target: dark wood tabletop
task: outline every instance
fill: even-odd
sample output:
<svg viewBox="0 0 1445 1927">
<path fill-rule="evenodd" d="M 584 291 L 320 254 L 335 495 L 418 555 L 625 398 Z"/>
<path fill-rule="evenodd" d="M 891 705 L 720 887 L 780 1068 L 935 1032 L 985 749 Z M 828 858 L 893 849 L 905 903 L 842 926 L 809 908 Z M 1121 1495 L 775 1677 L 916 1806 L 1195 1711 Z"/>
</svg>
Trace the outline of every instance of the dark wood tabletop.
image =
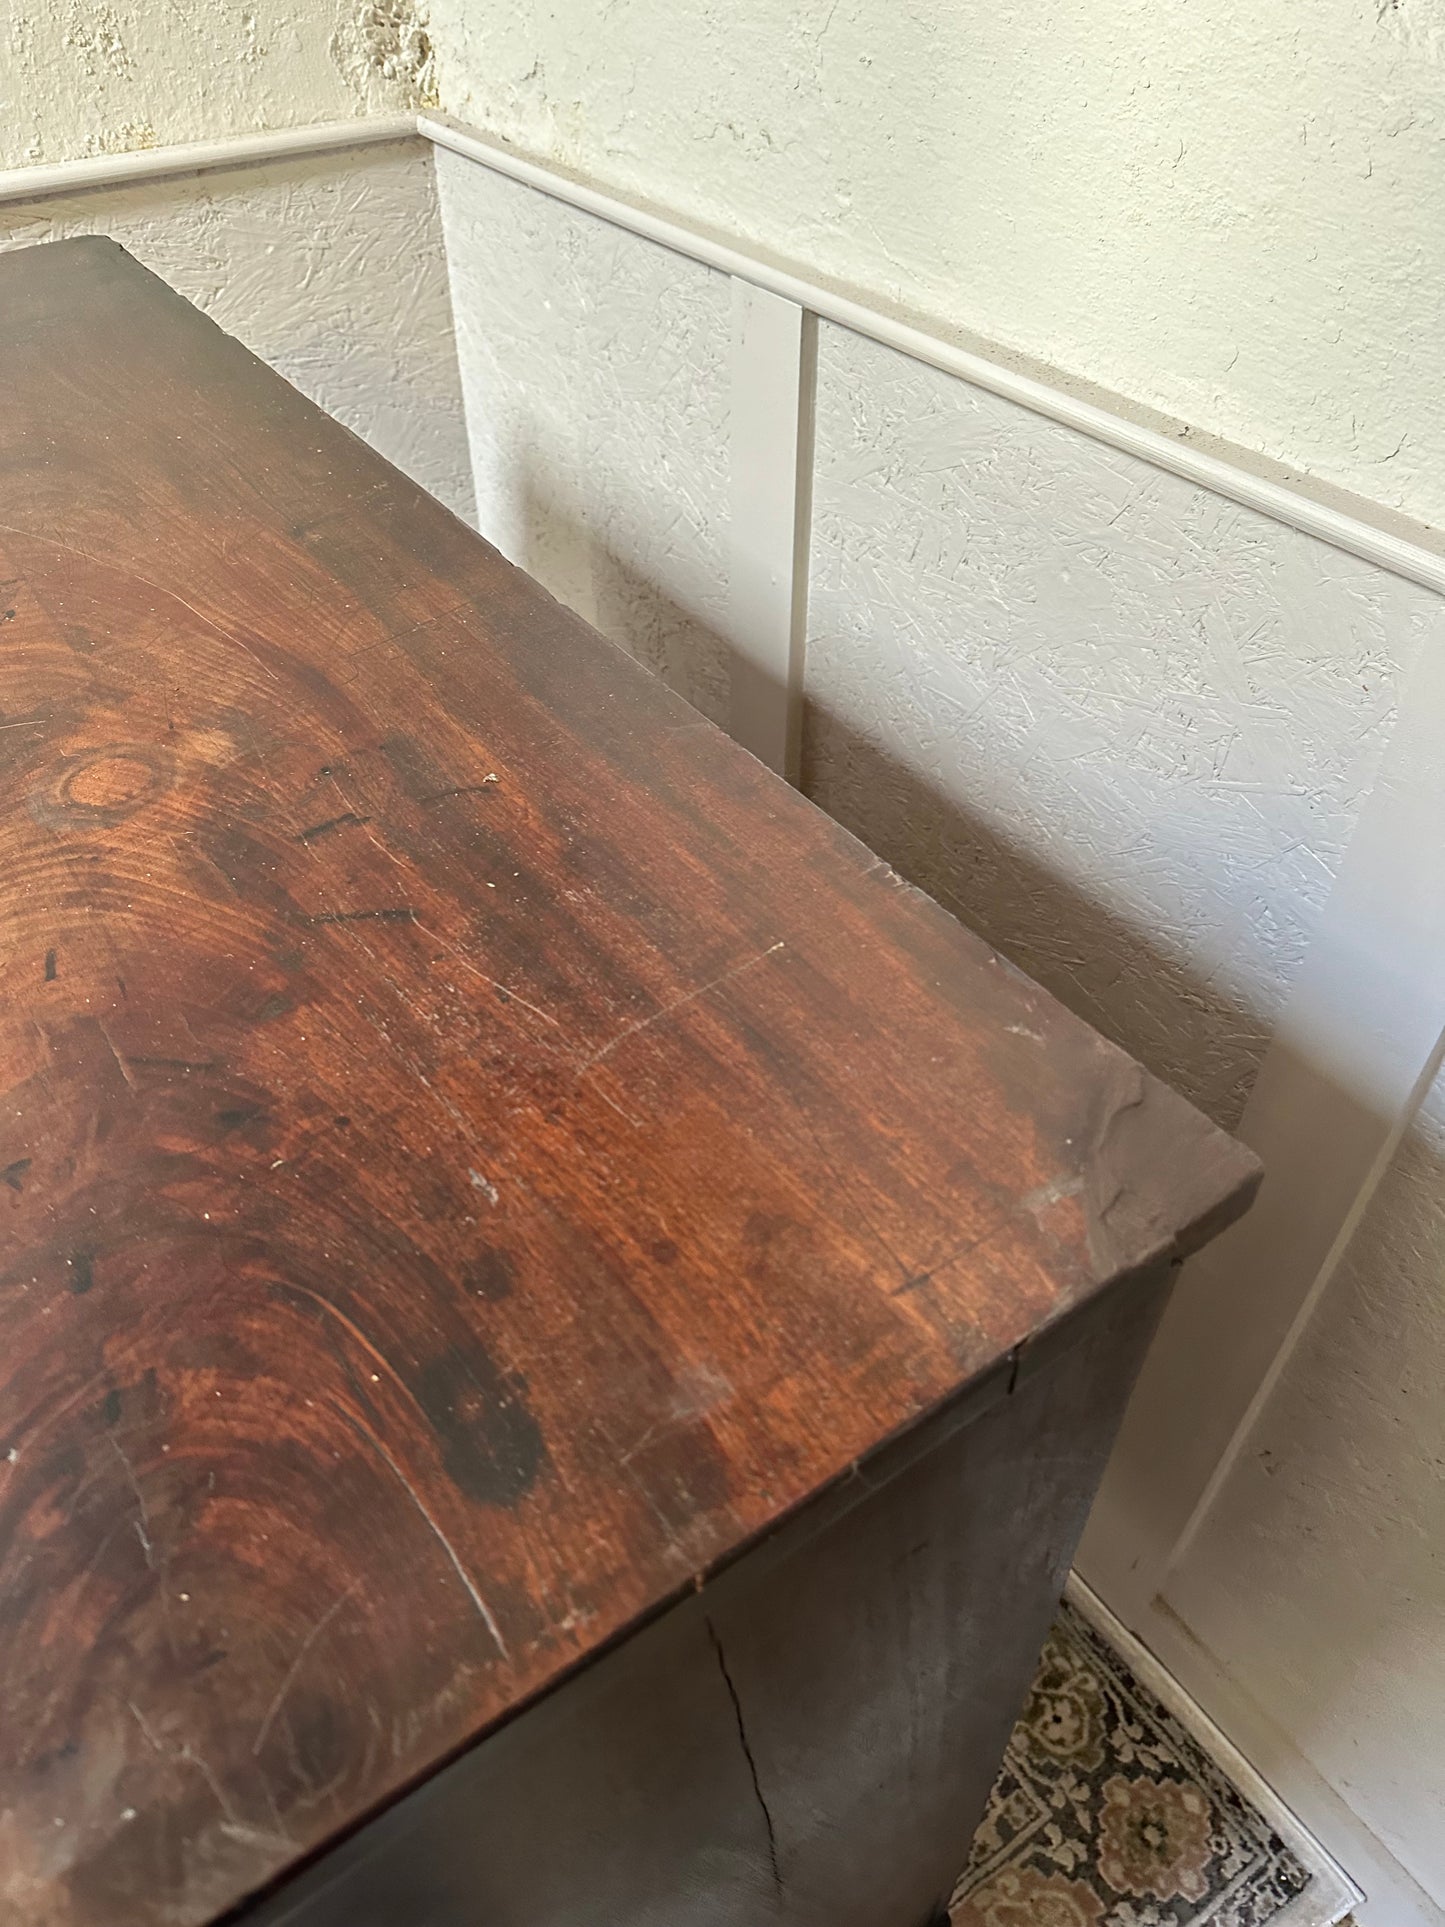
<svg viewBox="0 0 1445 1927">
<path fill-rule="evenodd" d="M 0 1490 L 0 1914 L 9 1927 L 188 1927 L 211 1920 L 389 1802 L 1119 1276 L 1199 1241 L 1248 1201 L 1251 1158 L 1027 980 L 114 245 L 87 239 L 0 256 Z"/>
</svg>

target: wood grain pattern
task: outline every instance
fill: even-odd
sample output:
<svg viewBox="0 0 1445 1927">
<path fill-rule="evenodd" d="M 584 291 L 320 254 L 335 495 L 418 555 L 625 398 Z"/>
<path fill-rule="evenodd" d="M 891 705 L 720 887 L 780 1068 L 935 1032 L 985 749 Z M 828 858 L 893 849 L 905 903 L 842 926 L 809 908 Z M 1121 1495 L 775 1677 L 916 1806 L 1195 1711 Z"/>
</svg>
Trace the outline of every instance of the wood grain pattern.
<svg viewBox="0 0 1445 1927">
<path fill-rule="evenodd" d="M 244 1927 L 736 1927 L 947 1927 L 946 1908 L 1046 1634 L 1121 1411 L 1165 1294 L 1146 1273 L 1082 1309 L 1040 1370 L 995 1373 L 925 1425 L 876 1454 L 862 1477 L 830 1490 L 759 1548 L 503 1727 L 244 1915 Z"/>
<path fill-rule="evenodd" d="M 1244 1205 L 1256 1174 L 1249 1157 L 1024 979 L 109 243 L 87 240 L 0 258 L 0 970 L 0 1296 L 7 1340 L 0 1368 L 0 1902 L 17 1927 L 185 1927 L 207 1920 L 378 1808 L 1111 1280 L 1192 1245 Z"/>
</svg>

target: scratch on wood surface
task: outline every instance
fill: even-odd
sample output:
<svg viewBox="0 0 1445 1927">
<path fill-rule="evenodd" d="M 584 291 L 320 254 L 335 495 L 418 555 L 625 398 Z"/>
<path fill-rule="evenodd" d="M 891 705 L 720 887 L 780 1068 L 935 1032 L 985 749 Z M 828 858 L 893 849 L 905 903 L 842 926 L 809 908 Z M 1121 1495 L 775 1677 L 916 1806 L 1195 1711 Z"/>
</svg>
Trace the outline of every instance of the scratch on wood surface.
<svg viewBox="0 0 1445 1927">
<path fill-rule="evenodd" d="M 650 1425 L 638 1440 L 627 1450 L 620 1454 L 619 1463 L 626 1466 L 662 1433 L 670 1428 L 671 1420 L 661 1419 Z"/>
<path fill-rule="evenodd" d="M 188 1746 L 182 1746 L 177 1753 L 177 1757 L 197 1770 L 205 1780 L 227 1822 L 234 1826 L 241 1825 L 240 1820 L 221 1783 L 207 1761 Z"/>
<path fill-rule="evenodd" d="M 414 1395 L 385 1353 L 376 1346 L 361 1328 L 332 1301 L 313 1289 L 292 1280 L 284 1287 L 288 1294 L 304 1298 L 312 1302 L 325 1317 L 335 1322 L 365 1353 L 369 1363 L 380 1367 L 380 1372 L 371 1372 L 372 1383 L 379 1383 L 381 1374 L 421 1412 Z"/>
<path fill-rule="evenodd" d="M 922 1288 L 941 1272 L 984 1246 L 1000 1234 L 1019 1212 L 1025 1212 L 1035 1219 L 1058 1203 L 1080 1196 L 1086 1190 L 1086 1180 L 1081 1173 L 1066 1172 L 1018 1197 L 1016 1205 L 1002 1215 L 994 1224 L 918 1274 L 909 1277 L 891 1294 L 897 1297 Z"/>
<path fill-rule="evenodd" d="M 377 837 L 370 827 L 371 817 L 356 810 L 353 800 L 333 773 L 330 779 L 339 796 L 348 805 L 347 818 L 354 826 L 360 828 L 367 840 L 396 867 L 404 870 L 408 867 L 388 846 Z M 413 913 L 413 922 L 418 921 Z"/>
<path fill-rule="evenodd" d="M 468 972 L 501 993 L 505 999 L 518 1004 L 554 1028 L 561 1028 L 557 1019 L 546 1011 L 531 1003 L 512 987 L 491 977 L 474 966 L 455 944 L 451 943 L 418 919 L 413 917 L 417 929 L 451 956 Z"/>
<path fill-rule="evenodd" d="M 1079 1196 L 1085 1187 L 1085 1180 L 1079 1172 L 1062 1174 L 1054 1179 L 1024 1194 L 1019 1201 L 1019 1208 L 1034 1215 L 1044 1212 L 1059 1202 Z"/>
<path fill-rule="evenodd" d="M 228 1820 L 222 1822 L 218 1829 L 223 1836 L 235 1840 L 240 1844 L 278 1852 L 282 1851 L 291 1852 L 295 1850 L 296 1842 L 291 1836 L 258 1828 L 235 1821 Z"/>
<path fill-rule="evenodd" d="M 96 1022 L 102 1037 L 115 1060 L 127 1085 L 133 1090 L 137 1087 L 126 1058 L 116 1046 L 103 1020 L 97 1018 Z"/>
<path fill-rule="evenodd" d="M 127 1699 L 126 1706 L 133 1717 L 143 1736 L 154 1751 L 159 1754 L 163 1754 L 165 1750 L 133 1700 Z"/>
<path fill-rule="evenodd" d="M 936 1275 L 979 1249 L 1000 1233 L 1009 1222 L 1012 1213 L 1006 1213 L 987 1229 L 971 1238 L 922 1271 L 906 1278 L 890 1295 L 896 1298 L 902 1297 L 927 1286 Z"/>
<path fill-rule="evenodd" d="M 494 773 L 490 773 L 480 784 L 456 785 L 420 796 L 415 799 L 419 806 L 429 806 L 442 801 L 461 796 L 490 793 L 489 786 L 498 784 L 501 779 Z"/>
<path fill-rule="evenodd" d="M 0 532 L 45 544 L 142 585 L 157 594 L 182 606 L 205 627 L 249 656 L 270 682 L 280 683 L 276 673 L 256 652 L 254 648 L 189 602 L 174 590 L 168 589 L 128 565 L 99 556 L 36 530 L 0 524 Z"/>
<path fill-rule="evenodd" d="M 580 1078 L 632 1037 L 671 1016 L 680 1009 L 696 1001 L 727 982 L 752 969 L 785 947 L 784 941 L 780 940 L 761 952 L 726 970 L 704 984 L 663 1006 L 648 1016 L 629 1026 L 581 1062 L 578 1073 Z"/>
<path fill-rule="evenodd" d="M 891 1242 L 876 1224 L 863 1202 L 857 1176 L 845 1177 L 806 1110 L 799 1106 L 798 1115 L 819 1157 L 842 1191 L 848 1194 L 859 1219 L 865 1229 L 896 1270 L 906 1286 L 911 1276 L 910 1270 Z"/>
<path fill-rule="evenodd" d="M 479 1616 L 486 1626 L 503 1658 L 510 1658 L 509 1651 L 496 1620 L 444 1532 L 416 1491 L 402 1468 L 383 1444 L 373 1434 L 362 1432 L 368 1442 L 387 1465 L 447 1557 Z"/>
<path fill-rule="evenodd" d="M 598 1084 L 592 1087 L 595 1094 L 633 1129 L 642 1129 L 643 1120 L 631 1114 L 609 1094 L 602 1085 Z"/>
<path fill-rule="evenodd" d="M 264 1715 L 252 1746 L 253 1757 L 259 1754 L 271 1726 L 312 1647 L 356 1589 L 353 1581 L 314 1624 L 301 1643 L 278 1689 Z"/>
<path fill-rule="evenodd" d="M 152 1572 L 159 1571 L 149 1533 L 149 1516 L 140 1485 L 130 1461 L 116 1438 L 112 1435 L 110 1442 L 125 1471 L 126 1476 L 135 1497 L 140 1517 L 134 1524 L 144 1554 L 147 1566 Z"/>
<path fill-rule="evenodd" d="M 665 1411 L 649 1425 L 629 1447 L 618 1454 L 619 1463 L 626 1466 L 658 1440 L 709 1416 L 722 1403 L 733 1398 L 734 1388 L 728 1377 L 704 1361 L 692 1367 L 676 1384 Z M 613 1451 L 617 1450 L 615 1441 L 610 1441 Z"/>
</svg>

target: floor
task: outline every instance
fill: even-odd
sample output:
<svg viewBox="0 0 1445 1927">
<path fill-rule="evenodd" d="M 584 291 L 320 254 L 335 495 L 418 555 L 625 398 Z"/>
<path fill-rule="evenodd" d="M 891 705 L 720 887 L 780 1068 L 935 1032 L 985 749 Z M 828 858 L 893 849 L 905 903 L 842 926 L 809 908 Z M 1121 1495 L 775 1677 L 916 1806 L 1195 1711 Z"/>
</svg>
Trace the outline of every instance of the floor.
<svg viewBox="0 0 1445 1927">
<path fill-rule="evenodd" d="M 950 1910 L 953 1927 L 1324 1927 L 1343 1922 L 1358 1894 L 1141 1648 L 1083 1587 L 1074 1584 L 1055 1624 Z"/>
</svg>

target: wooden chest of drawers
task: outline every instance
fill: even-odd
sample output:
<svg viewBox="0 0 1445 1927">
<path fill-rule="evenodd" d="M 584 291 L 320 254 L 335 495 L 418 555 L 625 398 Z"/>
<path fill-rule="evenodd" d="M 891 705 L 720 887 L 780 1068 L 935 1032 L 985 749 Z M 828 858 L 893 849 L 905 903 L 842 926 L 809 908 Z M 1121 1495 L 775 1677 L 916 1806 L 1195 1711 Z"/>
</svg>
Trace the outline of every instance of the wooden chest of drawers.
<svg viewBox="0 0 1445 1927">
<path fill-rule="evenodd" d="M 1243 1208 L 1256 1176 L 1250 1157 L 1026 980 L 110 243 L 86 240 L 0 257 L 0 1076 L 0 1670 L 0 1914 L 9 1927 L 194 1927 L 223 1918 L 311 1927 L 924 1927 L 959 1867 L 1174 1261 Z"/>
</svg>

